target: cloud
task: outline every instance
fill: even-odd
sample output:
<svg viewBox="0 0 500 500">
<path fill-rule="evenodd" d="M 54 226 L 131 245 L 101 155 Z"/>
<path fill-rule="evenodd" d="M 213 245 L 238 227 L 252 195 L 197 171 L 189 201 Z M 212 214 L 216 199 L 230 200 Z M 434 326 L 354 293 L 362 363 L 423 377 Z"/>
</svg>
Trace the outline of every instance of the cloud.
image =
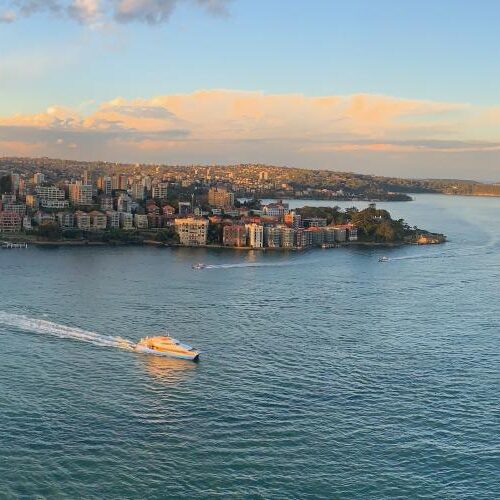
<svg viewBox="0 0 500 500">
<path fill-rule="evenodd" d="M 1 12 L 0 15 L 0 23 L 10 23 L 14 22 L 17 18 L 16 12 L 12 10 L 6 10 L 8 11 Z"/>
<path fill-rule="evenodd" d="M 0 15 L 0 22 L 9 23 L 13 22 L 20 18 L 42 13 L 48 13 L 56 17 L 70 19 L 79 23 L 88 25 L 105 24 L 113 20 L 119 23 L 126 23 L 137 22 L 155 25 L 167 22 L 174 11 L 180 4 L 189 4 L 196 5 L 212 15 L 227 15 L 227 7 L 230 0 L 0 0 L 0 6 L 6 8 Z"/>
<path fill-rule="evenodd" d="M 462 168 L 466 162 L 488 161 L 491 169 L 500 159 L 500 112 L 494 108 L 478 108 L 465 104 L 427 101 L 366 94 L 311 97 L 298 94 L 277 94 L 224 90 L 206 90 L 185 94 L 160 95 L 156 97 L 130 100 L 119 97 L 93 106 L 70 108 L 54 105 L 41 112 L 0 117 L 0 142 L 19 146 L 19 154 L 31 147 L 41 154 L 61 156 L 61 151 L 74 158 L 131 161 L 169 161 L 177 163 L 205 163 L 272 162 L 282 164 L 354 170 L 368 169 L 381 173 L 401 173 L 401 169 L 416 168 L 420 175 L 456 175 L 448 170 Z M 447 170 L 440 173 L 435 162 Z"/>
</svg>

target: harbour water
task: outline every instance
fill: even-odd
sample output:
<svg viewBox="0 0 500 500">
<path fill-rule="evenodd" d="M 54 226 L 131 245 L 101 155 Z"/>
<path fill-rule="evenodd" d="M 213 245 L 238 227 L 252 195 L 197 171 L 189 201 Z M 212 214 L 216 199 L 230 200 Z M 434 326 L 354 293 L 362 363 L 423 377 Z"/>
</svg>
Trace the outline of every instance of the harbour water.
<svg viewBox="0 0 500 500">
<path fill-rule="evenodd" d="M 392 248 L 344 248 L 291 253 L 125 247 L 37 249 L 0 252 L 0 498 L 424 498 L 500 498 L 499 459 L 500 316 L 498 309 L 500 262 L 500 199 L 418 195 L 413 203 L 378 204 L 412 224 L 448 235 L 447 245 Z M 203 352 L 199 363 L 146 356 L 120 349 L 117 335 L 132 340 L 165 330 Z M 193 272 L 192 262 L 206 262 L 211 268 Z M 388 255 L 390 262 L 378 263 L 380 255 Z"/>
</svg>

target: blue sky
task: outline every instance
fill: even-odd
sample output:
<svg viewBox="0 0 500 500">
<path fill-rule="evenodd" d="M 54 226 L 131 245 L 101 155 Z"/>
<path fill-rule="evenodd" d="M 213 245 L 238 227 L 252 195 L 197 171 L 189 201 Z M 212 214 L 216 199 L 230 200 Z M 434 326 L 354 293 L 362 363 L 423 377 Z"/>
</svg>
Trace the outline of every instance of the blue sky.
<svg viewBox="0 0 500 500">
<path fill-rule="evenodd" d="M 496 108 L 500 103 L 500 67 L 497 63 L 500 49 L 500 2 L 486 0 L 475 2 L 460 0 L 419 1 L 333 0 L 255 0 L 211 1 L 225 6 L 226 13 L 210 13 L 199 0 L 178 0 L 167 21 L 152 25 L 139 21 L 117 22 L 108 14 L 96 21 L 80 23 L 61 13 L 36 12 L 26 17 L 6 1 L 0 0 L 0 11 L 16 15 L 14 22 L 0 23 L 0 44 L 3 54 L 0 60 L 0 117 L 41 113 L 50 106 L 70 108 L 84 116 L 97 110 L 106 102 L 121 97 L 127 100 L 142 99 L 214 89 L 234 91 L 256 91 L 266 94 L 300 94 L 307 97 L 325 96 L 380 95 L 400 99 L 455 103 L 481 110 Z M 463 131 L 452 140 L 487 142 L 489 150 L 477 152 L 477 158 L 486 162 L 484 176 L 493 176 L 492 163 L 499 153 L 492 150 L 497 140 L 489 128 L 483 136 Z M 139 5 L 154 4 L 162 0 L 129 0 Z M 464 173 L 468 159 L 460 157 L 460 173 Z M 449 173 L 449 160 L 443 163 L 443 173 Z M 464 117 L 453 118 L 460 127 Z M 427 133 L 425 141 L 436 139 Z M 63 5 L 75 0 L 59 0 Z M 470 116 L 468 130 L 473 128 Z M 152 162 L 161 159 L 151 155 Z M 479 128 L 487 128 L 481 120 Z"/>
</svg>

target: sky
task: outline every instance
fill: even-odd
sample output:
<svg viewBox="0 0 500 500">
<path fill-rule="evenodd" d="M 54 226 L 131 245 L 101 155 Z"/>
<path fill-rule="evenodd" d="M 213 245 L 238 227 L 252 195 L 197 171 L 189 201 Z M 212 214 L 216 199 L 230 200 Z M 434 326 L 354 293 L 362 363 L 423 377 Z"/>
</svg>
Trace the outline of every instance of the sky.
<svg viewBox="0 0 500 500">
<path fill-rule="evenodd" d="M 0 156 L 46 156 L 75 159 L 178 164 L 207 163 L 262 163 L 408 177 L 465 178 L 500 182 L 500 3 L 496 0 L 278 0 L 0 0 Z"/>
</svg>

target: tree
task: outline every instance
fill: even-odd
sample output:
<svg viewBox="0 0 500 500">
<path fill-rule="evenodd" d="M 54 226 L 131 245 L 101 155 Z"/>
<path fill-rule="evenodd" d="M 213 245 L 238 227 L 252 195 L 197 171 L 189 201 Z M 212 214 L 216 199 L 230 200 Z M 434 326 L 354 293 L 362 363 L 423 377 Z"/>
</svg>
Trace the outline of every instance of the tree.
<svg viewBox="0 0 500 500">
<path fill-rule="evenodd" d="M 50 222 L 39 226 L 38 230 L 38 234 L 42 237 L 49 239 L 54 240 L 60 239 L 62 235 L 62 231 L 56 223 Z"/>
</svg>

